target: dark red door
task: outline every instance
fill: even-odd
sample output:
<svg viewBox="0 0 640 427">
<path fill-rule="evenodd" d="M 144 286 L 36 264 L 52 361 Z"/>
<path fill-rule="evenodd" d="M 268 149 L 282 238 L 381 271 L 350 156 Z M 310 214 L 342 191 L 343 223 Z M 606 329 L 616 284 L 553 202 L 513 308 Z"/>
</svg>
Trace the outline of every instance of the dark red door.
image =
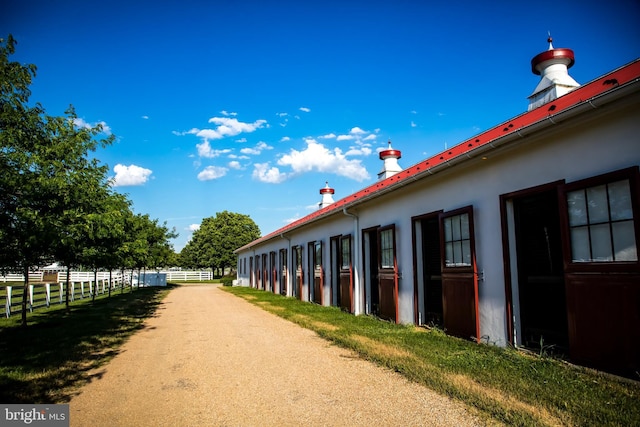
<svg viewBox="0 0 640 427">
<path fill-rule="evenodd" d="M 340 264 L 339 283 L 340 307 L 348 312 L 352 312 L 352 297 L 353 281 L 351 253 L 351 240 L 350 236 L 345 236 L 340 239 Z"/>
<path fill-rule="evenodd" d="M 379 300 L 379 316 L 384 319 L 397 322 L 397 290 L 398 282 L 397 267 L 395 247 L 395 226 L 389 226 L 378 229 L 378 242 L 379 246 L 378 255 L 378 278 Z"/>
<path fill-rule="evenodd" d="M 478 313 L 478 284 L 476 268 L 473 232 L 473 212 L 472 207 L 467 207 L 441 215 L 442 245 L 443 262 L 442 271 L 443 320 L 445 331 L 449 334 L 468 339 L 480 340 Z"/>
</svg>

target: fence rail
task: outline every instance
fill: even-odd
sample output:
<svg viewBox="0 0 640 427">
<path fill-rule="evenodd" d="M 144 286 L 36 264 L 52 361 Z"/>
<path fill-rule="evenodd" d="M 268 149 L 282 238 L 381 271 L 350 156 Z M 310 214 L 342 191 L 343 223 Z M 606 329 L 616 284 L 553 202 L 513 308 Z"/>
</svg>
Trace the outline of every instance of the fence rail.
<svg viewBox="0 0 640 427">
<path fill-rule="evenodd" d="M 70 290 L 69 295 L 70 301 L 93 297 L 94 291 L 98 295 L 108 293 L 111 279 L 111 291 L 126 289 L 144 282 L 145 271 L 140 272 L 141 279 L 139 283 L 137 273 L 129 271 L 124 272 L 118 271 L 108 272 L 92 272 L 70 271 Z M 30 312 L 38 308 L 49 307 L 54 304 L 63 304 L 65 300 L 66 271 L 56 272 L 37 271 L 29 273 L 29 285 L 27 291 L 27 308 Z M 21 307 L 24 289 L 24 274 L 8 274 L 0 276 L 0 307 L 4 306 L 6 318 L 22 312 Z M 161 271 L 160 273 L 167 275 L 167 281 L 204 281 L 213 279 L 213 273 L 209 271 Z"/>
</svg>

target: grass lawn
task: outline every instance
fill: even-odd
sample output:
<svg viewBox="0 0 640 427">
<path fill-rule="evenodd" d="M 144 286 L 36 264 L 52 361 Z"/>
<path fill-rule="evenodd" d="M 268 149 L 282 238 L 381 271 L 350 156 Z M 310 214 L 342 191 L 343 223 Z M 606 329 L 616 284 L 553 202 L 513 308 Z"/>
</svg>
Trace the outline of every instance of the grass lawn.
<svg viewBox="0 0 640 427">
<path fill-rule="evenodd" d="M 323 337 L 343 347 L 352 349 L 364 358 L 396 371 L 411 379 L 443 394 L 460 400 L 477 409 L 482 417 L 509 425 L 527 426 L 556 425 L 599 426 L 640 426 L 640 383 L 568 364 L 551 358 L 528 354 L 511 349 L 479 344 L 448 336 L 440 331 L 389 323 L 372 317 L 347 314 L 334 307 L 323 307 L 259 290 L 243 287 L 224 287 L 223 289 L 261 307 L 266 310 L 314 331 Z"/>
<path fill-rule="evenodd" d="M 28 324 L 26 328 L 20 326 L 20 314 L 0 319 L 0 403 L 63 403 L 68 401 L 76 389 L 91 380 L 91 372 L 107 362 L 119 352 L 118 348 L 130 336 L 143 327 L 143 320 L 153 315 L 160 302 L 173 286 L 163 287 L 146 287 L 130 290 L 113 292 L 111 297 L 99 295 L 93 303 L 91 299 L 77 300 L 71 303 L 69 312 L 64 305 L 54 305 L 49 308 L 40 309 L 28 314 Z"/>
</svg>

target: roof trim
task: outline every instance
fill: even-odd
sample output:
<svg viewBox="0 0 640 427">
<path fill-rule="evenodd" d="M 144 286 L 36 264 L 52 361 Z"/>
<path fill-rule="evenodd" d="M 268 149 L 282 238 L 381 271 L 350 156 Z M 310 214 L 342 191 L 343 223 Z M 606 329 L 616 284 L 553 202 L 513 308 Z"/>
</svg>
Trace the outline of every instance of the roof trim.
<svg viewBox="0 0 640 427">
<path fill-rule="evenodd" d="M 381 195 L 428 175 L 432 175 L 439 171 L 476 157 L 481 153 L 492 150 L 512 141 L 521 139 L 532 133 L 554 125 L 584 111 L 596 108 L 595 102 L 611 94 L 601 105 L 625 95 L 627 89 L 633 91 L 639 90 L 640 76 L 640 58 L 598 78 L 556 99 L 533 110 L 526 112 L 462 142 L 452 148 L 419 162 L 392 176 L 374 183 L 319 210 L 314 212 L 233 251 L 237 253 L 274 238 L 281 238 L 284 234 Z"/>
</svg>

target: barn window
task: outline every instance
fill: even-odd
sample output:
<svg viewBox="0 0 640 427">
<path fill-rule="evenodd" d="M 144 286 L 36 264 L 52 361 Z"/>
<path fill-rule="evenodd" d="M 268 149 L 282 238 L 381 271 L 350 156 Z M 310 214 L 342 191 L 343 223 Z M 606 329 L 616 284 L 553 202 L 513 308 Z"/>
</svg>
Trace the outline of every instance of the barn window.
<svg viewBox="0 0 640 427">
<path fill-rule="evenodd" d="M 393 233 L 393 229 L 389 228 L 381 231 L 380 234 L 381 268 L 394 268 L 394 250 Z"/>
<path fill-rule="evenodd" d="M 638 261 L 637 246 L 635 236 L 630 181 L 626 179 L 567 192 L 567 204 L 569 223 L 572 261 L 577 263 L 584 262 L 609 262 Z"/>
<path fill-rule="evenodd" d="M 350 269 L 351 255 L 351 244 L 349 236 L 341 239 L 341 269 L 346 270 Z"/>
<path fill-rule="evenodd" d="M 445 264 L 446 267 L 460 267 L 471 266 L 471 245 L 469 217 L 468 212 L 456 215 L 450 216 L 443 219 L 444 230 Z"/>
</svg>

